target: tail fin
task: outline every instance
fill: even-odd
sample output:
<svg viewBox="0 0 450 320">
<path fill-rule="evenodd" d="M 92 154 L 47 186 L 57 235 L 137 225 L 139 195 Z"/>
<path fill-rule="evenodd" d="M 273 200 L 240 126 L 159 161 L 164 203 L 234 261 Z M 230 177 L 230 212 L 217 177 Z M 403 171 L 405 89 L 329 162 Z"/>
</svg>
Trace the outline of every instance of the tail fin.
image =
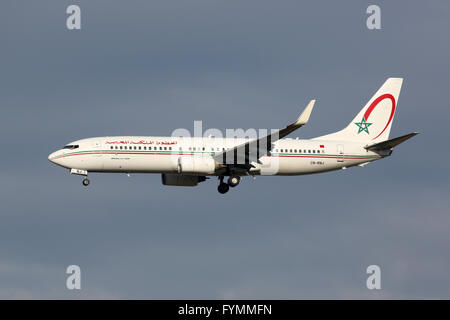
<svg viewBox="0 0 450 320">
<path fill-rule="evenodd" d="M 387 80 L 346 128 L 340 131 L 317 138 L 315 139 L 341 140 L 362 141 L 372 142 L 372 143 L 384 141 L 388 139 L 396 109 L 399 95 L 403 80 L 402 78 L 388 78 Z"/>
</svg>

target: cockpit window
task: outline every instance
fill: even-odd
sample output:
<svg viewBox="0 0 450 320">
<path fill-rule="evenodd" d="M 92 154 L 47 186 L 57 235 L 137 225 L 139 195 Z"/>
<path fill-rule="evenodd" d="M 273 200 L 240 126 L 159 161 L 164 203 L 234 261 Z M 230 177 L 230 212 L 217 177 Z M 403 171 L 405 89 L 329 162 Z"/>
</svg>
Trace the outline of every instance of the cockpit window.
<svg viewBox="0 0 450 320">
<path fill-rule="evenodd" d="M 79 145 L 67 145 L 62 148 L 64 149 L 70 149 L 70 150 L 74 149 L 79 148 Z"/>
</svg>

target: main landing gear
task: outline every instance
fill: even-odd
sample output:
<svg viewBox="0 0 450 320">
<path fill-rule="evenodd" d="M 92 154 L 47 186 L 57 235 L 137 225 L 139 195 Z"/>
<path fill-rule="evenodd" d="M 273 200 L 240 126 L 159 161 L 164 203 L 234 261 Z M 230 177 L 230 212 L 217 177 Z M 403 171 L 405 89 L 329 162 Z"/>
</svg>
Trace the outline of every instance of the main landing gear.
<svg viewBox="0 0 450 320">
<path fill-rule="evenodd" d="M 230 187 L 236 187 L 239 183 L 241 179 L 241 177 L 239 176 L 233 175 L 229 177 L 227 183 L 224 182 L 224 176 L 221 176 L 219 177 L 220 181 L 218 188 L 218 192 L 222 194 L 224 194 L 228 192 Z"/>
<path fill-rule="evenodd" d="M 230 176 L 228 180 L 228 185 L 231 187 L 236 187 L 239 183 L 241 179 L 241 177 L 239 176 Z"/>
<path fill-rule="evenodd" d="M 218 187 L 218 192 L 222 194 L 224 194 L 228 192 L 229 190 L 229 185 L 226 183 L 221 182 Z"/>
</svg>

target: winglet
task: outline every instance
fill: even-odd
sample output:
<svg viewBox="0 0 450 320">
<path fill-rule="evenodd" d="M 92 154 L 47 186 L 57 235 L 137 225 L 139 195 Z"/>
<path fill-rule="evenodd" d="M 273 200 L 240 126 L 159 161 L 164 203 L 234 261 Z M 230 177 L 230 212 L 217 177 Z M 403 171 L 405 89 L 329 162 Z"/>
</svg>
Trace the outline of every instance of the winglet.
<svg viewBox="0 0 450 320">
<path fill-rule="evenodd" d="M 294 125 L 298 125 L 300 126 L 306 124 L 308 121 L 314 106 L 316 100 L 311 100 L 307 106 L 301 114 L 294 124 Z"/>
</svg>

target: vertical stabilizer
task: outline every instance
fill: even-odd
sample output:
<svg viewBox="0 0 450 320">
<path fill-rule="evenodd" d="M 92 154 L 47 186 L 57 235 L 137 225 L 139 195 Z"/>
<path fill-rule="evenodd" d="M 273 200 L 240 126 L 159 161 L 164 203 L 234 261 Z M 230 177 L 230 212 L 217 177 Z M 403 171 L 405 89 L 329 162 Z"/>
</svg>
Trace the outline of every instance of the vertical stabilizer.
<svg viewBox="0 0 450 320">
<path fill-rule="evenodd" d="M 347 127 L 340 131 L 317 138 L 315 139 L 360 141 L 377 142 L 388 140 L 394 117 L 403 80 L 402 78 L 388 78 L 382 86 L 361 110 L 353 120 L 349 123 Z"/>
</svg>

